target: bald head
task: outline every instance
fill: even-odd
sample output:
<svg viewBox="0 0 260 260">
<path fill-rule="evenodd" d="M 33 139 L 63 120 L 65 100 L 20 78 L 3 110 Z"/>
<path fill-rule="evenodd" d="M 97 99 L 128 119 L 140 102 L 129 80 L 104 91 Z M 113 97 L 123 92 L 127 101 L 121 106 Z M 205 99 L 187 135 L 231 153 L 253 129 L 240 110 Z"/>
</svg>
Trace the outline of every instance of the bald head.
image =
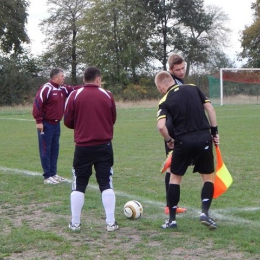
<svg viewBox="0 0 260 260">
<path fill-rule="evenodd" d="M 175 82 L 170 73 L 166 71 L 162 71 L 158 73 L 157 73 L 155 77 L 155 84 L 157 88 L 160 93 L 165 94 L 167 92 L 168 88 L 174 85 L 175 83 Z"/>
</svg>

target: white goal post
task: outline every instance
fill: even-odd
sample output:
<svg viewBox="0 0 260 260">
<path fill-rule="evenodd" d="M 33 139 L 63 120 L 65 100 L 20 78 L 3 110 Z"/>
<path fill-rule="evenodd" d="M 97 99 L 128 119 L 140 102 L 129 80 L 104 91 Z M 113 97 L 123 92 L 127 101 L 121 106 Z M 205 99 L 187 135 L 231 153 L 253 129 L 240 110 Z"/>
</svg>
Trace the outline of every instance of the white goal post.
<svg viewBox="0 0 260 260">
<path fill-rule="evenodd" d="M 210 99 L 214 101 L 218 104 L 222 106 L 225 104 L 260 104 L 260 68 L 221 68 L 219 74 L 212 75 L 208 76 L 209 82 L 209 94 Z"/>
</svg>

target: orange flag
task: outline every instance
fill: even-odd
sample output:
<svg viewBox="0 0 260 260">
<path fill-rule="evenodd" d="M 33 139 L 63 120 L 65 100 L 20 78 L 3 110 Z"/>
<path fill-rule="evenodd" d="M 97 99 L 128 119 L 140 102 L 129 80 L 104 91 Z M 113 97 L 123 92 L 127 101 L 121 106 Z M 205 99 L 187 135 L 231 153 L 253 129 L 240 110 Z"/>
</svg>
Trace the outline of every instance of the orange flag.
<svg viewBox="0 0 260 260">
<path fill-rule="evenodd" d="M 166 159 L 163 163 L 161 167 L 161 168 L 160 172 L 163 173 L 171 166 L 172 156 L 173 151 L 170 151 L 168 154 Z"/>
<path fill-rule="evenodd" d="M 233 180 L 231 175 L 225 165 L 223 161 L 222 156 L 220 150 L 218 146 L 214 146 L 216 147 L 216 155 L 217 159 L 216 170 L 216 175 L 214 185 L 214 191 L 213 198 L 216 198 L 223 194 L 229 187 L 232 184 Z"/>
</svg>

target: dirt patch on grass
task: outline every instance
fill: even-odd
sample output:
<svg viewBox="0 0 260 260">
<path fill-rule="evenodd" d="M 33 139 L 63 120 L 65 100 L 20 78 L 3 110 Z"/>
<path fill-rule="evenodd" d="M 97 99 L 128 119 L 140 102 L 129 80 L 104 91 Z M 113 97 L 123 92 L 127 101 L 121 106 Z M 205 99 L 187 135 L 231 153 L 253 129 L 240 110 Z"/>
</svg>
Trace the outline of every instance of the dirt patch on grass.
<svg viewBox="0 0 260 260">
<path fill-rule="evenodd" d="M 50 234 L 48 238 L 36 236 L 35 241 L 28 245 L 17 245 L 19 249 L 0 259 L 10 260 L 31 259 L 62 259 L 66 260 L 79 259 L 159 259 L 185 259 L 189 260 L 218 259 L 238 259 L 236 260 L 249 259 L 244 254 L 227 245 L 225 249 L 215 249 L 211 238 L 202 243 L 195 238 L 190 237 L 185 246 L 175 246 L 174 241 L 179 240 L 183 234 L 170 230 L 165 232 L 161 238 L 155 230 L 140 230 L 136 228 L 122 227 L 116 232 L 106 232 L 103 218 L 100 222 L 95 215 L 88 212 L 86 216 L 82 216 L 84 222 L 81 233 L 71 232 L 68 228 L 68 215 L 56 214 L 45 211 L 47 204 L 35 204 L 28 207 L 18 206 L 13 208 L 10 214 L 10 207 L 0 208 L 0 214 L 4 217 L 5 221 L 11 222 L 13 226 L 5 225 L 2 232 L 6 235 L 11 233 L 12 226 L 17 229 L 27 227 L 32 230 L 37 231 L 37 230 L 46 232 Z"/>
</svg>

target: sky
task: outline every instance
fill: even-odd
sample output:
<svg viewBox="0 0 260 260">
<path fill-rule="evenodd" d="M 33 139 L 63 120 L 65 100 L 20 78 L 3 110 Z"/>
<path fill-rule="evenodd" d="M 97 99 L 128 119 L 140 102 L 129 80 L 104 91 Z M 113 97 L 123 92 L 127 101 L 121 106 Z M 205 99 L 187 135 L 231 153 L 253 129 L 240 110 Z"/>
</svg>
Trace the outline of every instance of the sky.
<svg viewBox="0 0 260 260">
<path fill-rule="evenodd" d="M 215 5 L 221 7 L 225 13 L 229 16 L 230 21 L 228 21 L 226 25 L 232 30 L 230 37 L 231 41 L 230 42 L 231 47 L 224 50 L 231 60 L 234 60 L 236 53 L 240 52 L 241 50 L 240 42 L 239 42 L 241 31 L 243 31 L 246 25 L 251 25 L 253 21 L 251 6 L 251 4 L 255 0 L 217 0 L 204 0 L 204 5 Z M 47 0 L 30 0 L 31 4 L 28 10 L 29 15 L 28 19 L 27 30 L 29 36 L 32 42 L 31 49 L 33 54 L 37 55 L 41 54 L 44 46 L 43 42 L 44 36 L 41 32 L 39 26 L 40 21 L 48 17 L 47 6 L 46 7 Z"/>
</svg>

